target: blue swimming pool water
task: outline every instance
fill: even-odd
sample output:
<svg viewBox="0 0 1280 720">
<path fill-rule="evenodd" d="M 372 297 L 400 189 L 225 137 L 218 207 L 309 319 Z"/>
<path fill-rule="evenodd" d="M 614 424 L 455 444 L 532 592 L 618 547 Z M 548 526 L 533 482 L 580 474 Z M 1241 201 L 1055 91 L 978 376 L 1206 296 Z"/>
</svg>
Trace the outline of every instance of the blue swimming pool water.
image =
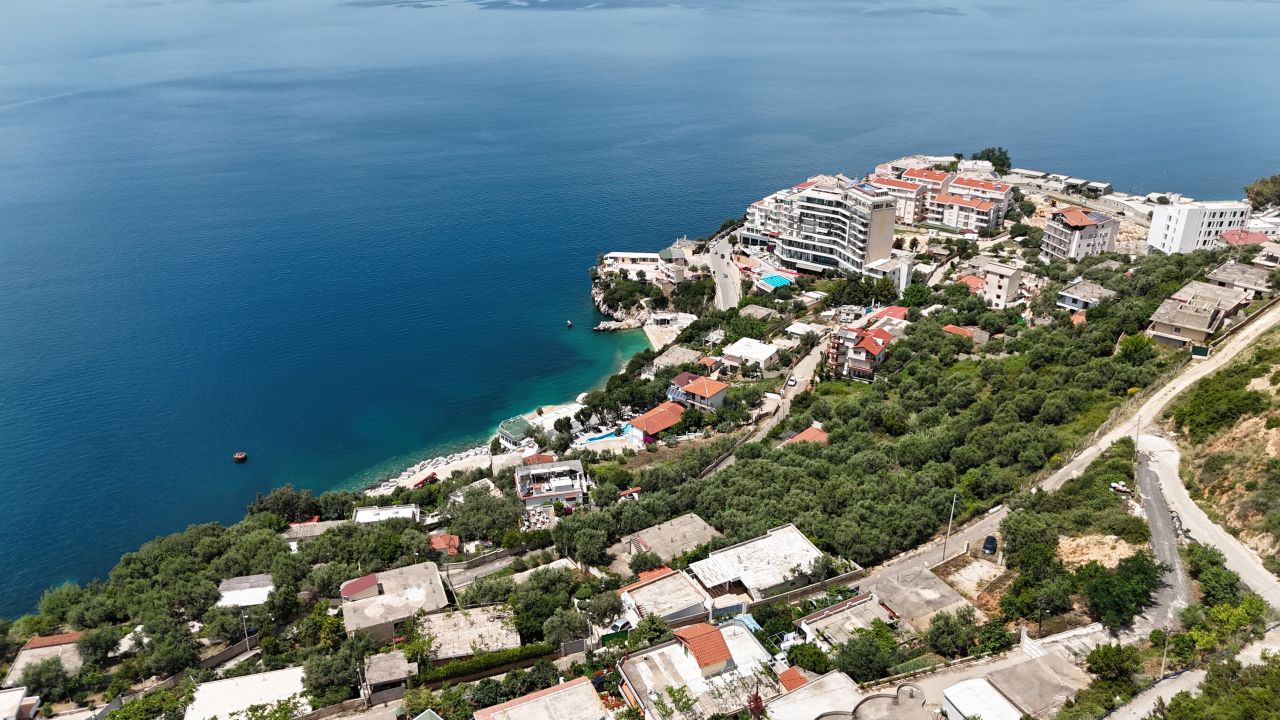
<svg viewBox="0 0 1280 720">
<path fill-rule="evenodd" d="M 792 284 L 790 279 L 780 275 L 770 275 L 762 277 L 762 281 L 766 284 L 772 287 L 777 288 Z"/>
</svg>

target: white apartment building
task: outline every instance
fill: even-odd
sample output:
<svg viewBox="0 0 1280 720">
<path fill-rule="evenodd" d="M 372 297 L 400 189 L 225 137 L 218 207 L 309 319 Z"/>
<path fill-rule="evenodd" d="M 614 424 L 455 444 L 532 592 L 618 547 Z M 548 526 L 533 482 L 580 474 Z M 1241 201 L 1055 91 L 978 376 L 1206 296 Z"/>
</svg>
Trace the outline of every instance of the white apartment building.
<svg viewBox="0 0 1280 720">
<path fill-rule="evenodd" d="M 1040 261 L 1047 263 L 1057 260 L 1077 261 L 1084 257 L 1113 251 L 1120 227 L 1119 220 L 1099 211 L 1072 206 L 1058 209 L 1052 212 L 1045 228 L 1041 246 Z"/>
<path fill-rule="evenodd" d="M 926 217 L 928 192 L 924 185 L 891 177 L 877 176 L 869 180 L 869 183 L 883 190 L 895 200 L 895 213 L 898 223 L 915 224 L 922 222 Z"/>
<path fill-rule="evenodd" d="M 948 187 L 955 176 L 950 173 L 929 168 L 913 168 L 905 171 L 902 175 L 902 179 L 925 186 L 928 192 L 932 195 L 948 192 Z"/>
<path fill-rule="evenodd" d="M 977 231 L 997 227 L 1001 216 L 998 212 L 998 207 L 995 203 L 981 199 L 948 194 L 938 194 L 929 202 L 928 221 L 964 230 Z"/>
<path fill-rule="evenodd" d="M 789 267 L 813 272 L 836 270 L 863 273 L 867 264 L 890 256 L 895 218 L 895 200 L 883 190 L 871 184 L 855 182 L 843 175 L 819 175 L 791 188 L 782 190 L 749 206 L 744 225 L 739 234 L 742 245 L 768 248 Z"/>
<path fill-rule="evenodd" d="M 999 263 L 992 262 L 987 264 L 982 289 L 982 295 L 991 305 L 995 309 L 1003 309 L 1015 303 L 1020 297 L 1021 282 L 1022 278 L 1021 271 L 1016 268 Z"/>
<path fill-rule="evenodd" d="M 1240 201 L 1196 201 L 1166 205 L 1157 205 L 1154 211 L 1147 240 L 1149 246 L 1167 254 L 1186 253 L 1217 247 L 1223 231 L 1245 227 L 1249 220 L 1250 204 Z"/>
<path fill-rule="evenodd" d="M 1012 185 L 1003 182 L 977 178 L 960 176 L 953 179 L 950 183 L 947 192 L 953 195 L 987 201 L 995 204 L 999 218 L 1003 218 L 1012 202 Z"/>
</svg>

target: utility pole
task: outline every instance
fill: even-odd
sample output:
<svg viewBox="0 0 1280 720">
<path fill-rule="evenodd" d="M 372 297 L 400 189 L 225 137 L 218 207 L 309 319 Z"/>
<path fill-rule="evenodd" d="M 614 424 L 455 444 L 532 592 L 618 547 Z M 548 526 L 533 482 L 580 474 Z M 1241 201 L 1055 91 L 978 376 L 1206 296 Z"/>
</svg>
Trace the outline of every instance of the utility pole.
<svg viewBox="0 0 1280 720">
<path fill-rule="evenodd" d="M 1164 631 L 1165 637 L 1164 648 L 1162 654 L 1160 677 L 1162 679 L 1164 678 L 1166 670 L 1167 653 L 1169 640 L 1169 631 L 1167 626 L 1165 626 Z"/>
<path fill-rule="evenodd" d="M 241 607 L 240 612 L 242 623 L 242 629 L 245 639 L 245 652 L 249 652 L 249 637 L 247 631 L 247 625 L 245 617 L 245 611 L 243 607 Z"/>
<path fill-rule="evenodd" d="M 952 529 L 955 507 L 958 493 L 953 493 L 953 500 L 951 507 L 947 532 L 944 538 L 944 542 L 941 561 L 945 561 L 947 557 L 946 552 L 947 546 Z"/>
</svg>

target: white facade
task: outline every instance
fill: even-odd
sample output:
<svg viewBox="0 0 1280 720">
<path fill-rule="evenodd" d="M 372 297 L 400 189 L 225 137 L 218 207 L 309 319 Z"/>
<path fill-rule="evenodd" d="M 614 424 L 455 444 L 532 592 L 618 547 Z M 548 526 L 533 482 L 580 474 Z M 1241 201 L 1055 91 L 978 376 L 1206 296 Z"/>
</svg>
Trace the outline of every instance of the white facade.
<svg viewBox="0 0 1280 720">
<path fill-rule="evenodd" d="M 1166 254 L 1187 253 L 1216 247 L 1223 231 L 1245 227 L 1249 221 L 1250 207 L 1248 203 L 1237 201 L 1197 201 L 1183 204 L 1157 205 L 1153 213 L 1147 241 L 1149 246 Z"/>
<path fill-rule="evenodd" d="M 916 224 L 924 221 L 927 211 L 927 200 L 928 194 L 924 185 L 897 178 L 876 176 L 870 179 L 869 183 L 885 191 L 895 202 L 895 215 L 897 222 L 905 224 Z"/>
<path fill-rule="evenodd" d="M 1044 229 L 1044 235 L 1041 247 L 1040 260 L 1047 263 L 1056 260 L 1077 261 L 1084 257 L 1113 251 L 1120 227 L 1119 220 L 1101 212 L 1083 208 L 1069 207 L 1054 211 Z"/>
<path fill-rule="evenodd" d="M 303 684 L 303 668 L 299 666 L 284 669 L 203 683 L 196 686 L 191 703 L 186 709 L 183 720 L 213 720 L 217 718 L 233 718 L 254 705 L 269 705 L 292 698 L 298 699 L 300 712 L 309 712 Z"/>
<path fill-rule="evenodd" d="M 772 246 L 773 253 L 788 266 L 813 272 L 832 270 L 863 273 L 867 264 L 889 256 L 892 245 L 896 201 L 883 190 L 867 183 L 857 183 L 844 176 L 819 175 L 803 183 L 776 193 L 749 206 L 740 236 L 742 245 L 760 247 Z"/>
<path fill-rule="evenodd" d="M 998 181 L 961 176 L 953 179 L 947 191 L 951 194 L 990 202 L 996 205 L 997 218 L 1003 218 L 1012 202 L 1012 188 L 1010 184 Z"/>
<path fill-rule="evenodd" d="M 999 222 L 998 206 L 992 202 L 979 199 L 949 194 L 939 194 L 932 198 L 930 202 L 928 218 L 930 222 L 938 223 L 952 227 L 975 232 L 996 227 Z"/>
<path fill-rule="evenodd" d="M 984 278 L 982 290 L 983 298 L 989 302 L 994 309 L 1003 309 L 1015 303 L 1020 297 L 1021 271 L 1012 267 L 997 263 L 989 263 Z"/>
</svg>

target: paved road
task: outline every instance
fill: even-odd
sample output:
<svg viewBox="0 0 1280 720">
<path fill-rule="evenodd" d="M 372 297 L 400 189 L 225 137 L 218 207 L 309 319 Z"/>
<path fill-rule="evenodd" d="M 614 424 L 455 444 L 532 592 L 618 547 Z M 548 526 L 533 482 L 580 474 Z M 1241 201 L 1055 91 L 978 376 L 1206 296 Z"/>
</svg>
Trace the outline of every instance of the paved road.
<svg viewBox="0 0 1280 720">
<path fill-rule="evenodd" d="M 1243 582 L 1274 607 L 1280 607 L 1280 579 L 1266 569 L 1258 555 L 1221 527 L 1215 524 L 1191 498 L 1180 476 L 1180 453 L 1172 441 L 1154 432 L 1146 432 L 1139 437 L 1139 447 L 1153 458 L 1160 483 L 1171 506 L 1180 516 L 1183 526 L 1196 541 L 1216 547 L 1223 552 L 1227 567 L 1239 574 Z"/>
<path fill-rule="evenodd" d="M 733 247 L 728 241 L 730 233 L 726 233 L 715 239 L 708 247 L 707 260 L 716 284 L 715 304 L 717 309 L 723 310 L 737 306 L 741 295 L 741 286 L 740 271 L 732 260 Z"/>
<path fill-rule="evenodd" d="M 1165 585 L 1156 592 L 1156 605 L 1145 614 L 1153 626 L 1173 628 L 1180 627 L 1180 611 L 1191 603 L 1190 582 L 1179 551 L 1180 540 L 1163 493 L 1155 459 L 1150 452 L 1138 450 L 1137 482 L 1150 529 L 1153 554 L 1158 562 L 1168 565 L 1171 569 L 1164 577 Z"/>
</svg>

